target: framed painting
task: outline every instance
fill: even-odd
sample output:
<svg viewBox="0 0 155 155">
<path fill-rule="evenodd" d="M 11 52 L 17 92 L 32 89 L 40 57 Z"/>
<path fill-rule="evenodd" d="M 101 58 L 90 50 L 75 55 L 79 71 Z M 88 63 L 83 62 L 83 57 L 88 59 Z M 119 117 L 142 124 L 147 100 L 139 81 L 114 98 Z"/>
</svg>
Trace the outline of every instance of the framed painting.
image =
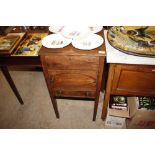
<svg viewBox="0 0 155 155">
<path fill-rule="evenodd" d="M 11 51 L 11 49 L 18 40 L 20 37 L 21 36 L 15 35 L 10 35 L 6 36 L 1 36 L 0 39 L 0 52 L 5 53 L 6 52 L 7 53 L 10 49 Z"/>
</svg>

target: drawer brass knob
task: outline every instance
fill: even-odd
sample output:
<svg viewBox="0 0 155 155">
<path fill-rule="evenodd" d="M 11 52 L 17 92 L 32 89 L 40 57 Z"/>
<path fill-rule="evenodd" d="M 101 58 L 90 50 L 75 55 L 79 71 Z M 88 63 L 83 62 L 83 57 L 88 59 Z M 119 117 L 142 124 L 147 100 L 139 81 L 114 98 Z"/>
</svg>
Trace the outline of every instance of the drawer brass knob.
<svg viewBox="0 0 155 155">
<path fill-rule="evenodd" d="M 50 76 L 50 81 L 53 82 L 54 82 L 54 76 Z"/>
<path fill-rule="evenodd" d="M 91 93 L 89 92 L 87 92 L 85 93 L 86 97 L 90 97 L 91 95 Z"/>
<path fill-rule="evenodd" d="M 62 94 L 62 90 L 58 90 L 57 93 L 58 96 L 61 96 Z"/>
</svg>

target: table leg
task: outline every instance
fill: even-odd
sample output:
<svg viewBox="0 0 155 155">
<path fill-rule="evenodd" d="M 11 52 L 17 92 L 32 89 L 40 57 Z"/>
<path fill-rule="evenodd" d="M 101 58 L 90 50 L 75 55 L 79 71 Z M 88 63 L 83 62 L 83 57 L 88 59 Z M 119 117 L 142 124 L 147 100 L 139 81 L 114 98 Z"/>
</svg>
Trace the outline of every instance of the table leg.
<svg viewBox="0 0 155 155">
<path fill-rule="evenodd" d="M 114 67 L 116 67 L 112 64 L 110 64 L 110 66 L 109 70 L 107 83 L 105 92 L 103 106 L 102 110 L 102 114 L 101 118 L 104 120 L 106 118 L 108 107 L 110 97 L 111 91 L 112 83 L 114 72 Z"/>
<path fill-rule="evenodd" d="M 110 93 L 105 93 L 104 102 L 103 102 L 102 115 L 102 119 L 104 120 L 106 118 L 108 106 L 109 103 Z"/>
<path fill-rule="evenodd" d="M 43 70 L 44 75 L 47 86 L 50 96 L 53 107 L 55 112 L 56 118 L 60 118 L 60 117 L 57 104 L 56 98 L 53 96 L 55 96 L 53 91 L 51 87 L 51 83 L 50 82 L 52 81 L 48 82 L 50 81 L 46 78 L 48 78 L 47 71 L 45 71 Z"/>
<path fill-rule="evenodd" d="M 44 57 L 41 57 L 42 65 L 44 69 L 43 70 L 44 75 L 46 83 L 50 96 L 54 110 L 56 117 L 56 118 L 60 118 L 60 117 L 57 104 L 56 98 L 53 96 L 55 96 L 51 86 L 51 82 L 52 83 L 54 82 L 50 80 L 48 80 L 48 76 L 46 68 L 44 65 L 45 63 Z M 54 81 L 54 78 L 53 79 Z"/>
<path fill-rule="evenodd" d="M 101 88 L 102 81 L 102 77 L 104 70 L 104 65 L 105 57 L 100 57 L 99 60 L 99 68 L 97 78 L 97 83 L 96 96 L 94 106 L 93 121 L 97 120 L 96 119 L 97 112 L 99 100 Z"/>
<path fill-rule="evenodd" d="M 55 112 L 56 118 L 60 118 L 59 112 L 58 109 L 57 102 L 55 98 L 54 99 L 52 95 L 51 98 L 51 99 L 53 107 Z"/>
<path fill-rule="evenodd" d="M 20 104 L 24 104 L 24 103 L 15 85 L 11 77 L 7 68 L 7 66 L 2 66 L 0 67 L 6 79 L 10 85 L 10 87 L 11 87 L 13 91 L 20 103 Z"/>
<path fill-rule="evenodd" d="M 94 106 L 93 119 L 94 122 L 96 119 L 97 112 L 99 99 L 99 94 L 95 101 Z"/>
</svg>

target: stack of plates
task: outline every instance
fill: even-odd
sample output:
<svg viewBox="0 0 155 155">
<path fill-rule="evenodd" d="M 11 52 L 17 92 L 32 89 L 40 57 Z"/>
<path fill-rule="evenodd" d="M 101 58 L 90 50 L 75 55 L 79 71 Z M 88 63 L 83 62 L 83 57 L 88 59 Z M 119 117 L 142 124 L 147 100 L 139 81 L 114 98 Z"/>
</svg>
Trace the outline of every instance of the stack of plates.
<svg viewBox="0 0 155 155">
<path fill-rule="evenodd" d="M 96 33 L 100 32 L 103 28 L 102 26 L 92 27 L 71 26 L 70 26 L 50 26 L 49 29 L 50 33 L 51 32 L 56 34 L 52 34 L 44 38 L 42 42 L 43 46 L 44 46 L 48 48 L 62 48 L 68 45 L 72 42 L 72 45 L 76 48 L 84 50 L 90 50 L 98 47 L 102 45 L 103 43 L 103 38 L 95 33 Z"/>
</svg>

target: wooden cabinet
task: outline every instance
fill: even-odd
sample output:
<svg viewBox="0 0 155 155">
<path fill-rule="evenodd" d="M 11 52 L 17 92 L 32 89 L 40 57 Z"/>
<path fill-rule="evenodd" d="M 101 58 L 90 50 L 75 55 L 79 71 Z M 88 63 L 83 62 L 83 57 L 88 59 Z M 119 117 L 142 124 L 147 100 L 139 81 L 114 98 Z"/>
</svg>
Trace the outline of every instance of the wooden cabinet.
<svg viewBox="0 0 155 155">
<path fill-rule="evenodd" d="M 44 47 L 41 48 L 40 55 L 41 60 L 45 77 L 49 91 L 55 111 L 57 118 L 59 118 L 59 114 L 56 101 L 56 98 L 61 97 L 84 98 L 93 99 L 95 100 L 94 107 L 93 119 L 95 122 L 97 112 L 99 96 L 101 88 L 103 70 L 104 66 L 105 54 L 105 48 L 106 47 L 102 46 L 96 49 L 87 51 L 75 49 L 73 46 L 70 45 L 62 49 L 48 49 Z"/>
<path fill-rule="evenodd" d="M 115 68 L 115 72 L 113 80 L 112 92 L 117 94 L 129 94 L 133 95 L 134 92 L 136 95 L 140 95 L 155 96 L 155 66 L 134 65 L 117 65 Z"/>
<path fill-rule="evenodd" d="M 110 95 L 118 95 L 137 96 L 150 96 L 154 97 L 155 95 L 155 66 L 147 65 L 136 65 L 118 64 L 110 64 L 108 79 L 107 88 L 106 87 L 105 97 L 103 105 L 102 118 L 104 119 L 106 115 L 107 111 L 108 104 Z"/>
</svg>

